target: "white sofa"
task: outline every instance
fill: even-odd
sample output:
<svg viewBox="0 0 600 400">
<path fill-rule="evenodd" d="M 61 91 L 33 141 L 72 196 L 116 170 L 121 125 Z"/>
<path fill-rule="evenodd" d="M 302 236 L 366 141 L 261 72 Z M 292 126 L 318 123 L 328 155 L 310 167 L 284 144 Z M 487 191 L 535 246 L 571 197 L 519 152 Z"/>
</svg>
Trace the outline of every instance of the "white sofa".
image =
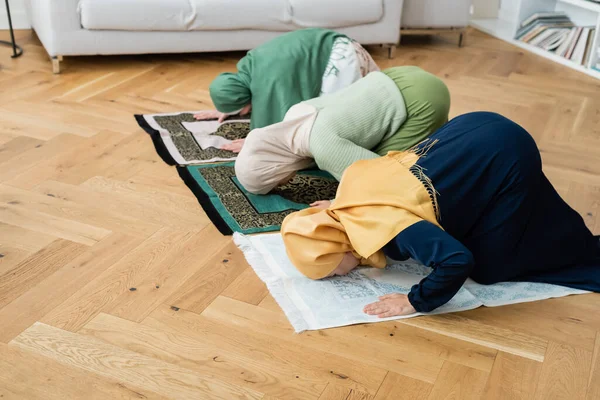
<svg viewBox="0 0 600 400">
<path fill-rule="evenodd" d="M 472 0 L 405 0 L 403 8 L 401 25 L 402 27 L 402 34 L 432 34 L 443 33 L 454 30 L 460 34 L 458 43 L 460 47 L 463 45 L 467 27 L 469 23 Z"/>
<path fill-rule="evenodd" d="M 398 44 L 403 0 L 153 0 L 25 0 L 30 23 L 53 61 L 54 71 L 59 73 L 62 56 L 117 54 L 170 53 L 246 50 L 253 48 L 285 32 L 308 27 L 327 27 L 346 34 L 363 44 Z"/>
<path fill-rule="evenodd" d="M 402 28 L 411 29 L 425 29 L 462 28 L 468 26 L 470 17 L 471 0 L 405 0 L 404 3 L 401 23 Z"/>
</svg>

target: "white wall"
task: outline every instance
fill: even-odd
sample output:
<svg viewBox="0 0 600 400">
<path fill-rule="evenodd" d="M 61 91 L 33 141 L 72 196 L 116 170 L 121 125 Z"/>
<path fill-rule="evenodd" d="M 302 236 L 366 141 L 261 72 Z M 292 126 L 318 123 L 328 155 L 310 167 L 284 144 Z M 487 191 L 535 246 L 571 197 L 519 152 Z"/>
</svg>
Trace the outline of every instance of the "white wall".
<svg viewBox="0 0 600 400">
<path fill-rule="evenodd" d="M 26 16 L 24 0 L 9 0 L 13 25 L 14 29 L 27 29 L 30 27 Z M 8 29 L 8 21 L 5 6 L 5 0 L 0 0 L 0 30 Z M 47 0 L 50 1 L 55 1 L 53 0 Z"/>
<path fill-rule="evenodd" d="M 518 17 L 520 6 L 521 0 L 501 0 L 501 4 L 499 13 L 499 17 L 505 20 L 509 21 L 516 20 Z"/>
<path fill-rule="evenodd" d="M 474 19 L 487 18 L 497 18 L 499 13 L 500 5 L 500 0 L 472 0 L 472 13 L 471 17 Z"/>
</svg>

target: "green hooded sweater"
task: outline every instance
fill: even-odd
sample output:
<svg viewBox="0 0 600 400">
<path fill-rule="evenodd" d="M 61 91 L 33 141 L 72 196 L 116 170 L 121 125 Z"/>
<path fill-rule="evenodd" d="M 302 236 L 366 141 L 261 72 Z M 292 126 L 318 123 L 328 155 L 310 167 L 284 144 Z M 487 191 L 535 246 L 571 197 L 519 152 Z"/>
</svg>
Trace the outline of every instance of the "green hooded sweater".
<svg viewBox="0 0 600 400">
<path fill-rule="evenodd" d="M 321 90 L 322 78 L 329 60 L 334 41 L 343 35 L 330 30 L 315 28 L 310 28 L 284 34 L 250 51 L 237 64 L 238 73 L 225 73 L 218 76 L 210 85 L 210 95 L 217 110 L 224 113 L 235 113 L 248 104 L 252 103 L 251 129 L 264 127 L 282 121 L 289 108 L 302 101 L 318 97 Z"/>
</svg>

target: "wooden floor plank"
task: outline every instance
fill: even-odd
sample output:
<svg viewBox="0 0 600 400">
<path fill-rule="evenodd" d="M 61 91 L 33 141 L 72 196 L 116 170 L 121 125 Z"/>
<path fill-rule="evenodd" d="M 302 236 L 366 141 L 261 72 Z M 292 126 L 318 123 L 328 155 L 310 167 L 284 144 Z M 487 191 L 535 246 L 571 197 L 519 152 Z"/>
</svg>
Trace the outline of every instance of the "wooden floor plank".
<svg viewBox="0 0 600 400">
<path fill-rule="evenodd" d="M 173 174 L 173 169 L 164 163 L 157 154 L 154 148 L 147 143 L 140 147 L 137 151 L 133 151 L 128 157 L 116 162 L 102 173 L 104 177 L 112 180 L 123 181 L 127 181 L 135 185 L 153 186 L 164 192 L 186 196 L 190 196 L 190 191 L 177 174 Z M 137 176 L 141 174 L 145 174 L 145 179 L 139 179 Z M 168 173 L 168 180 L 164 175 Z M 134 134 L 131 136 L 139 136 L 139 134 Z"/>
<path fill-rule="evenodd" d="M 0 203 L 0 222 L 16 226 L 43 234 L 57 237 L 74 242 L 89 246 L 93 245 L 109 235 L 112 232 L 106 229 L 87 224 L 74 220 L 56 216 L 43 212 L 24 209 L 19 201 L 15 205 L 8 203 Z"/>
<path fill-rule="evenodd" d="M 104 177 L 97 176 L 86 181 L 82 186 L 92 189 L 96 192 L 110 194 L 135 201 L 139 204 L 140 196 L 142 196 L 149 210 L 154 209 L 168 210 L 174 213 L 173 217 L 183 219 L 187 218 L 190 222 L 201 223 L 205 223 L 209 220 L 201 211 L 198 206 L 198 201 L 191 194 L 183 196 L 171 193 L 165 193 L 151 186 L 139 185 L 129 182 L 123 182 L 104 178 Z"/>
<path fill-rule="evenodd" d="M 266 297 L 269 292 L 266 286 L 251 268 L 246 268 L 222 293 L 221 295 L 234 299 L 245 302 L 250 304 L 257 305 Z"/>
<path fill-rule="evenodd" d="M 294 335 L 293 329 L 284 315 L 266 310 L 249 304 L 224 297 L 218 297 L 212 304 L 203 311 L 202 315 L 237 327 L 257 332 L 272 337 L 272 340 L 288 340 L 299 345 L 306 346 L 314 350 L 332 354 L 347 354 L 353 361 L 379 367 L 411 377 L 429 382 L 434 382 L 443 364 L 443 359 L 436 356 L 425 356 L 409 353 L 392 343 L 375 342 L 371 339 L 345 333 L 343 329 L 333 329 L 313 332 L 309 331 L 305 332 L 301 335 Z M 354 350 L 348 352 L 349 347 Z"/>
<path fill-rule="evenodd" d="M 133 189 L 128 190 L 126 183 L 99 178 L 94 184 L 86 184 L 78 186 L 64 184 L 59 182 L 47 181 L 36 186 L 33 190 L 37 192 L 51 194 L 59 198 L 64 198 L 84 206 L 108 211 L 112 214 L 127 216 L 138 220 L 141 225 L 145 224 L 178 227 L 184 229 L 195 228 L 200 229 L 208 224 L 208 219 L 198 208 L 197 200 L 190 194 L 189 198 L 184 200 L 179 196 L 171 196 L 161 193 L 154 195 L 150 192 L 137 192 Z M 119 185 L 120 189 L 114 190 L 105 182 L 109 182 L 115 186 Z M 189 212 L 180 208 L 183 203 L 188 203 L 185 207 L 191 210 Z M 191 205 L 192 199 L 195 204 L 195 209 Z"/>
<path fill-rule="evenodd" d="M 109 400 L 120 399 L 140 399 L 157 400 L 166 398 L 152 392 L 92 373 L 84 369 L 64 365 L 52 359 L 23 350 L 15 346 L 0 345 L 0 397 L 4 400 L 54 400 L 77 399 Z"/>
<path fill-rule="evenodd" d="M 47 125 L 44 120 L 32 118 L 30 115 L 15 113 L 0 106 L 0 118 L 3 122 L 1 132 L 6 133 L 15 134 L 43 141 L 47 141 L 65 132 L 63 129 L 71 130 L 66 125 L 58 126 Z"/>
<path fill-rule="evenodd" d="M 58 176 L 52 178 L 62 182 L 73 184 L 79 184 L 99 175 L 103 175 L 117 164 L 129 159 L 139 153 L 149 143 L 144 139 L 148 139 L 142 135 L 141 135 L 116 136 L 114 141 L 107 143 L 108 145 L 98 149 L 96 153 L 88 154 L 87 161 L 78 163 L 77 167 L 65 172 Z M 123 134 L 122 129 L 116 132 Z M 110 131 L 102 131 L 101 133 L 112 132 Z"/>
<path fill-rule="evenodd" d="M 177 174 L 173 174 L 173 170 L 160 163 L 156 160 L 157 156 L 155 150 L 151 148 L 151 151 L 146 150 L 145 153 L 139 154 L 134 163 L 130 163 L 135 167 L 147 163 L 149 158 L 154 162 L 143 169 L 142 168 L 127 177 L 127 181 L 136 185 L 151 186 L 155 187 L 164 192 L 186 196 L 190 196 L 190 190 L 183 182 Z M 115 179 L 119 179 L 124 174 L 114 174 Z M 109 177 L 107 173 L 103 175 Z"/>
<path fill-rule="evenodd" d="M 113 232 L 115 231 L 133 236 L 149 237 L 159 229 L 160 225 L 138 220 L 130 216 L 110 211 L 94 206 L 82 205 L 65 197 L 60 197 L 64 194 L 62 189 L 69 185 L 47 180 L 32 191 L 18 188 L 7 185 L 0 184 L 0 204 L 4 203 L 9 204 L 23 212 L 32 211 L 46 214 L 66 220 L 73 220 Z"/>
<path fill-rule="evenodd" d="M 0 276 L 10 270 L 36 252 L 47 246 L 52 242 L 58 238 L 56 237 L 40 233 L 9 224 L 0 223 Z M 0 197 L 3 192 L 0 188 Z"/>
<path fill-rule="evenodd" d="M 8 271 L 13 269 L 17 265 L 29 257 L 32 253 L 28 251 L 22 249 L 10 247 L 4 244 L 0 244 L 0 276 L 4 275 Z"/>
<path fill-rule="evenodd" d="M 52 77 L 42 71 L 36 70 L 25 71 L 3 82 L 3 89 L 0 95 L 0 104 L 9 103 L 18 99 L 25 98 L 33 96 L 43 90 L 58 84 L 60 80 L 59 77 Z M 36 120 L 29 115 L 29 120 Z"/>
<path fill-rule="evenodd" d="M 107 269 L 140 243 L 141 239 L 118 234 L 113 234 L 97 244 L 86 249 L 82 254 L 67 262 L 57 270 L 45 278 L 5 306 L 0 309 L 0 342 L 8 342 L 33 323 L 41 319 L 48 313 L 65 301 L 73 294 Z"/>
<path fill-rule="evenodd" d="M 0 130 L 0 154 L 2 151 L 2 146 L 9 142 L 18 137 L 23 137 L 21 136 L 17 136 L 16 134 L 12 134 L 10 131 L 6 130 L 7 131 Z"/>
<path fill-rule="evenodd" d="M 258 305 L 260 307 L 275 312 L 281 312 L 282 310 L 275 300 L 272 295 L 268 294 Z"/>
<path fill-rule="evenodd" d="M 12 177 L 12 179 L 6 181 L 7 184 L 24 189 L 30 189 L 39 184 L 47 180 L 55 180 L 67 183 L 79 184 L 90 177 L 86 174 L 86 169 L 94 167 L 105 158 L 105 154 L 127 137 L 120 133 L 109 131 L 101 131 L 84 141 L 82 145 L 73 147 L 68 147 L 68 151 L 62 153 L 58 156 L 44 160 L 33 167 L 19 173 Z M 78 175 L 81 171 L 82 176 Z"/>
<path fill-rule="evenodd" d="M 260 363 L 251 358 L 242 357 L 232 351 L 216 348 L 210 343 L 179 333 L 173 333 L 125 320 L 105 314 L 100 314 L 78 331 L 81 334 L 93 337 L 121 348 L 126 349 L 194 371 L 201 376 L 209 375 L 238 386 L 247 388 L 284 399 L 317 399 L 328 382 L 317 382 L 297 379 L 286 371 L 268 363 Z"/>
<path fill-rule="evenodd" d="M 346 400 L 373 400 L 374 397 L 372 395 L 353 390 L 352 389 L 349 395 Z"/>
<path fill-rule="evenodd" d="M 496 326 L 483 324 L 463 317 L 459 314 L 429 316 L 424 318 L 420 318 L 401 320 L 398 323 L 420 328 L 428 330 L 467 341 L 535 360 L 542 361 L 546 350 L 547 341 L 531 335 L 526 335 Z"/>
<path fill-rule="evenodd" d="M 72 151 L 73 147 L 81 146 L 85 141 L 84 139 L 75 135 L 67 134 L 61 134 L 45 142 L 39 143 L 27 151 L 21 153 L 16 156 L 11 158 L 7 161 L 0 163 L 0 182 L 9 181 L 22 174 L 26 171 L 30 171 L 36 174 L 43 174 L 44 171 L 35 167 L 48 161 L 48 159 L 52 159 L 63 153 L 68 153 Z"/>
<path fill-rule="evenodd" d="M 85 251 L 86 247 L 82 245 L 60 239 L 58 239 L 9 270 L 0 275 L 0 309 L 5 306 L 25 292 L 30 289 L 61 268 L 73 258 L 79 256 Z"/>
<path fill-rule="evenodd" d="M 586 400 L 600 399 L 600 332 L 598 332 L 596 338 L 596 343 L 595 348 L 593 353 L 592 364 L 592 368 L 589 379 Z"/>
<path fill-rule="evenodd" d="M 75 128 L 80 128 L 83 132 L 87 132 L 91 126 L 98 131 L 103 130 L 109 130 L 117 132 L 123 131 L 123 124 L 101 116 L 94 115 L 87 113 L 83 113 L 79 110 L 73 108 L 69 105 L 51 102 L 28 101 L 22 100 L 3 105 L 6 109 L 18 113 L 32 113 L 39 119 L 43 119 L 51 124 L 67 124 Z M 60 97 L 65 100 L 64 96 Z"/>
<path fill-rule="evenodd" d="M 16 136 L 11 140 L 0 145 L 0 165 L 3 165 L 15 157 L 23 153 L 36 148 L 38 146 L 42 146 L 45 142 L 41 140 L 25 136 Z M 16 131 L 14 134 L 17 135 Z"/>
<path fill-rule="evenodd" d="M 446 361 L 432 389 L 428 398 L 430 400 L 444 400 L 448 399 L 463 400 L 477 400 L 482 398 L 482 395 L 488 376 L 486 372 L 475 370 L 468 367 L 456 364 Z"/>
<path fill-rule="evenodd" d="M 47 126 L 58 131 L 66 133 L 70 133 L 83 136 L 91 136 L 98 131 L 95 127 L 98 124 L 81 123 L 81 118 L 78 118 L 76 113 L 65 114 L 60 112 L 57 108 L 47 103 L 36 101 L 32 102 L 20 100 L 9 102 L 3 104 L 3 110 L 9 111 L 11 115 L 16 116 L 28 117 L 32 124 L 38 123 L 43 120 L 48 122 Z M 37 118 L 31 118 L 31 115 L 36 115 Z"/>
<path fill-rule="evenodd" d="M 600 219 L 600 185 L 596 186 L 587 185 L 580 183 L 572 182 L 569 187 L 569 192 L 567 199 L 572 207 L 583 217 L 587 227 L 591 230 L 593 230 Z"/>
<path fill-rule="evenodd" d="M 35 252 L 50 244 L 52 241 L 56 240 L 56 237 L 21 228 L 17 226 L 0 223 L 0 237 L 2 238 L 1 245 L 23 250 L 27 252 Z M 4 194 L 4 190 L 0 190 L 0 196 Z"/>
<path fill-rule="evenodd" d="M 107 310 L 110 314 L 133 321 L 140 322 L 145 318 L 160 304 L 175 294 L 182 285 L 201 270 L 208 268 L 216 268 L 211 263 L 212 256 L 229 243 L 229 239 L 220 235 L 216 228 L 208 226 L 185 242 L 168 260 L 167 267 L 161 263 L 154 264 L 153 268 L 145 271 L 144 277 L 140 276 L 140 280 L 130 282 L 137 290 L 124 292 L 112 302 L 112 308 Z M 206 268 L 201 268 L 204 263 Z"/>
<path fill-rule="evenodd" d="M 61 97 L 61 100 L 69 102 L 83 102 L 96 96 L 104 94 L 108 91 L 115 90 L 124 90 L 123 85 L 133 81 L 137 78 L 147 75 L 148 73 L 156 68 L 155 66 L 148 66 L 141 70 L 134 68 L 125 69 L 121 71 L 108 73 L 90 83 L 84 87 L 76 88 L 79 90 L 73 90 Z"/>
<path fill-rule="evenodd" d="M 539 361 L 543 341 L 553 341 L 568 344 L 572 344 L 590 350 L 594 347 L 595 329 L 591 328 L 585 323 L 576 320 L 570 319 L 570 315 L 562 314 L 559 319 L 552 311 L 553 303 L 549 301 L 515 304 L 507 306 L 476 309 L 459 314 L 471 320 L 475 320 L 487 326 L 494 326 L 501 330 L 506 330 L 518 333 L 526 338 L 534 338 L 533 347 L 524 353 L 518 351 L 514 352 L 504 348 L 499 349 L 513 354 L 531 358 Z M 600 322 L 600 317 L 591 314 L 588 319 L 594 319 Z"/>
<path fill-rule="evenodd" d="M 201 266 L 194 276 L 187 280 L 171 298 L 166 301 L 166 304 L 198 313 L 200 313 L 236 279 L 242 272 L 248 268 L 244 256 L 234 243 L 230 242 L 217 254 L 211 259 Z"/>
<path fill-rule="evenodd" d="M 164 306 L 156 309 L 142 324 L 170 333 L 192 337 L 212 345 L 217 352 L 236 353 L 241 357 L 252 359 L 261 364 L 263 368 L 267 367 L 287 376 L 309 383 L 318 384 L 324 382 L 362 392 L 375 394 L 387 373 L 383 368 L 371 366 L 361 362 L 352 360 L 341 355 L 317 351 L 296 342 L 292 336 L 279 341 L 261 333 L 208 319 L 197 314 L 180 309 Z"/>
<path fill-rule="evenodd" d="M 121 381 L 127 384 L 142 384 L 144 389 L 149 390 L 163 396 L 184 399 L 208 398 L 225 400 L 242 399 L 260 399 L 263 393 L 225 383 L 207 374 L 200 376 L 187 369 L 114 346 L 93 338 L 72 333 L 40 323 L 36 323 L 13 340 L 10 344 L 31 352 L 45 356 L 66 365 L 83 369 L 108 378 Z"/>
<path fill-rule="evenodd" d="M 138 282 L 146 276 L 146 272 L 158 263 L 166 263 L 195 232 L 191 231 L 176 231 L 164 228 L 135 248 L 125 256 L 94 279 L 82 287 L 68 299 L 43 317 L 40 321 L 70 331 L 76 331 L 97 314 L 107 309 L 112 309 L 115 301 L 122 293 L 135 290 L 132 282 Z"/>
<path fill-rule="evenodd" d="M 351 342 L 353 336 L 363 337 L 375 342 L 389 344 L 399 351 L 404 353 L 413 352 L 419 354 L 423 358 L 428 357 L 451 361 L 455 363 L 488 372 L 492 369 L 497 352 L 493 347 L 489 347 L 422 329 L 397 323 L 397 320 L 384 323 L 352 325 L 341 329 L 336 329 L 334 333 Z"/>
<path fill-rule="evenodd" d="M 390 372 L 386 377 L 375 398 L 375 400 L 386 400 L 390 399 L 401 400 L 427 400 L 432 389 L 432 384 Z"/>
<path fill-rule="evenodd" d="M 349 395 L 350 395 L 351 389 L 343 387 L 335 386 L 336 385 L 328 385 L 319 398 L 319 400 L 347 400 Z"/>
<path fill-rule="evenodd" d="M 108 204 L 103 202 L 103 198 L 92 191 L 81 187 L 50 180 L 42 183 L 29 192 L 59 200 L 55 201 L 48 200 L 42 201 L 38 198 L 33 197 L 38 200 L 35 204 L 28 204 L 40 211 L 61 213 L 57 215 L 79 215 L 81 220 L 87 223 L 101 226 L 108 229 L 134 236 L 148 237 L 155 233 L 164 225 L 156 221 L 141 220 L 136 213 L 130 213 L 126 203 L 122 208 L 118 208 L 118 202 L 114 200 Z M 137 213 L 141 213 L 142 210 L 137 209 Z M 57 211 L 58 205 L 62 206 Z"/>
<path fill-rule="evenodd" d="M 532 399 L 534 395 L 540 375 L 542 363 L 507 353 L 499 352 L 487 383 L 483 398 L 491 400 L 501 400 L 505 399 L 522 400 Z"/>
<path fill-rule="evenodd" d="M 550 342 L 548 348 L 544 363 L 541 370 L 540 377 L 534 399 L 539 400 L 568 399 L 585 399 L 591 369 L 592 355 L 590 351 L 580 349 L 576 347 Z"/>
</svg>

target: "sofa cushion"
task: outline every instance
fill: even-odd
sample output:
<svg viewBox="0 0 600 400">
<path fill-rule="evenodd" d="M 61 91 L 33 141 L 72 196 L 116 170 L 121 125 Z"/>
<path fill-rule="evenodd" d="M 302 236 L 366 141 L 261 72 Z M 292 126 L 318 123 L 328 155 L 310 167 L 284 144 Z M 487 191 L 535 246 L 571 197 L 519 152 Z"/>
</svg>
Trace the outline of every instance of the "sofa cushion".
<svg viewBox="0 0 600 400">
<path fill-rule="evenodd" d="M 312 27 L 339 28 L 377 22 L 382 19 L 384 14 L 383 5 L 383 0 L 288 0 L 291 5 L 294 24 L 299 27 Z"/>
<path fill-rule="evenodd" d="M 176 31 L 187 30 L 193 21 L 194 15 L 192 7 L 189 0 L 80 0 L 79 7 L 82 26 L 86 29 L 127 30 L 137 30 Z"/>
<path fill-rule="evenodd" d="M 308 27 L 317 27 L 338 28 L 376 22 L 383 18 L 383 0 L 354 0 L 350 2 L 345 0 L 161 0 L 81 0 L 79 4 L 82 28 L 93 30 L 164 31 L 185 31 L 254 29 L 258 30 L 285 31 Z"/>
<path fill-rule="evenodd" d="M 291 12 L 288 0 L 190 0 L 194 8 L 195 14 L 194 20 L 190 28 L 192 30 L 227 30 L 250 29 L 277 30 L 285 31 L 290 29 L 291 17 Z"/>
</svg>

